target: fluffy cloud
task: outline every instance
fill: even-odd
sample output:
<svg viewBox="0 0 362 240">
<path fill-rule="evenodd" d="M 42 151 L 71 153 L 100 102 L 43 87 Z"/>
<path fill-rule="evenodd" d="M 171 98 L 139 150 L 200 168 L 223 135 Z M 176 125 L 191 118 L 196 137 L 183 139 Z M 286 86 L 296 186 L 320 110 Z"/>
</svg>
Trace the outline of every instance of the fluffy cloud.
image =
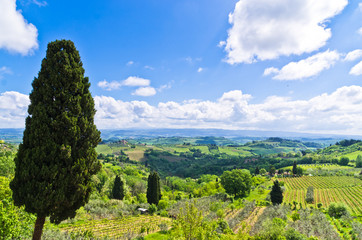
<svg viewBox="0 0 362 240">
<path fill-rule="evenodd" d="M 354 50 L 348 53 L 344 59 L 344 61 L 353 61 L 358 59 L 362 57 L 362 49 L 357 49 L 355 50 Z"/>
<path fill-rule="evenodd" d="M 349 73 L 349 74 L 358 76 L 361 75 L 362 75 L 362 61 L 361 61 L 353 67 L 351 69 Z"/>
<path fill-rule="evenodd" d="M 161 102 L 156 105 L 151 105 L 145 101 L 134 101 L 126 102 L 105 96 L 95 96 L 95 106 L 97 110 L 95 120 L 99 129 L 135 128 L 211 128 L 234 129 L 253 129 L 264 130 L 325 133 L 356 134 L 362 135 L 362 86 L 344 86 L 331 93 L 325 93 L 306 100 L 294 100 L 287 97 L 273 96 L 267 97 L 264 101 L 254 104 L 250 103 L 252 96 L 237 90 L 224 93 L 219 99 L 212 101 L 189 100 L 181 102 Z M 27 107 L 29 103 L 28 96 L 15 92 L 0 93 L 0 127 L 23 127 Z"/>
<path fill-rule="evenodd" d="M 37 39 L 38 33 L 36 27 L 32 24 L 27 22 L 22 15 L 21 12 L 16 10 L 16 0 L 2 0 L 0 3 L 0 48 L 3 48 L 11 52 L 16 52 L 21 54 L 26 55 L 32 52 L 33 50 L 38 48 L 38 43 Z"/>
<path fill-rule="evenodd" d="M 95 97 L 97 112 L 95 119 L 99 128 L 142 128 L 146 127 L 163 128 L 213 128 L 236 129 L 251 129 L 285 131 L 292 131 L 325 133 L 362 134 L 362 87 L 358 86 L 341 87 L 331 94 L 324 93 L 308 100 L 293 100 L 289 98 L 277 96 L 270 96 L 260 103 L 256 104 L 250 104 L 252 96 L 237 90 L 226 92 L 217 101 L 208 101 L 190 100 L 182 102 L 161 102 L 157 105 L 153 106 L 143 101 L 124 102 L 110 97 Z"/>
<path fill-rule="evenodd" d="M 280 70 L 274 67 L 265 69 L 264 75 L 276 74 L 272 79 L 281 80 L 298 80 L 318 75 L 321 71 L 328 69 L 336 63 L 334 62 L 339 61 L 340 55 L 337 51 L 333 51 L 327 50 L 327 51 L 320 53 L 314 55 L 305 59 L 301 60 L 298 62 L 292 62 L 284 66 Z"/>
<path fill-rule="evenodd" d="M 0 94 L 0 128 L 17 128 L 24 127 L 25 122 L 25 118 L 27 115 L 27 108 L 30 102 L 28 96 L 17 92 L 10 91 L 6 92 Z"/>
<path fill-rule="evenodd" d="M 140 86 L 144 87 L 145 86 L 149 86 L 150 84 L 150 80 L 142 78 L 131 76 L 129 77 L 121 83 L 123 84 L 121 85 L 128 86 Z"/>
<path fill-rule="evenodd" d="M 316 50 L 325 45 L 327 40 L 331 37 L 331 29 L 326 27 L 325 22 L 341 12 L 348 3 L 348 0 L 277 0 L 273 1 L 267 0 L 240 0 L 236 5 L 233 13 L 229 14 L 229 21 L 232 26 L 229 30 L 225 48 L 227 52 L 227 57 L 226 61 L 231 64 L 242 63 L 251 63 L 260 60 L 274 59 L 280 56 L 285 55 L 308 53 Z"/>
<path fill-rule="evenodd" d="M 126 79 L 127 80 L 119 81 L 115 81 L 109 82 L 105 80 L 98 82 L 98 86 L 104 89 L 109 91 L 118 89 L 123 86 L 140 87 L 145 87 L 150 85 L 150 80 L 133 76 L 131 76 Z"/>
<path fill-rule="evenodd" d="M 141 87 L 137 89 L 132 93 L 132 95 L 148 97 L 149 96 L 154 96 L 156 94 L 156 90 L 152 87 Z"/>
</svg>

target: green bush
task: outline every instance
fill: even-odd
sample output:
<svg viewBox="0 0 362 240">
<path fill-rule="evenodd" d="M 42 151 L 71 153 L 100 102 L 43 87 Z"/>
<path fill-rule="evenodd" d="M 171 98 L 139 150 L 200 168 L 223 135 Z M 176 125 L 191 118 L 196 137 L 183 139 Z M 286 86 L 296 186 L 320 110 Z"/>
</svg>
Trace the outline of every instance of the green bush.
<svg viewBox="0 0 362 240">
<path fill-rule="evenodd" d="M 342 203 L 331 203 L 329 207 L 328 208 L 328 214 L 332 217 L 339 218 L 343 216 L 348 216 L 348 210 L 346 206 Z"/>
</svg>

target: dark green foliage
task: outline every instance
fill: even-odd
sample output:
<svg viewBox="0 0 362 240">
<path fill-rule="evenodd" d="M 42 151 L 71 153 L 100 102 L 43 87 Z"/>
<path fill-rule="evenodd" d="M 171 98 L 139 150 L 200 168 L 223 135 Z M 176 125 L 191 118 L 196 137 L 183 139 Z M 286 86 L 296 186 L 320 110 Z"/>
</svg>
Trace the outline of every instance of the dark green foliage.
<svg viewBox="0 0 362 240">
<path fill-rule="evenodd" d="M 296 161 L 294 161 L 292 171 L 292 172 L 295 176 L 297 173 L 297 165 Z"/>
<path fill-rule="evenodd" d="M 362 156 L 360 155 L 358 155 L 356 159 L 356 168 L 362 168 Z"/>
<path fill-rule="evenodd" d="M 244 169 L 235 169 L 231 171 L 225 171 L 221 176 L 221 183 L 227 193 L 230 194 L 234 195 L 236 197 L 244 197 L 248 195 L 249 195 L 252 183 L 252 179 L 251 175 L 249 171 Z"/>
<path fill-rule="evenodd" d="M 328 213 L 331 217 L 340 218 L 340 217 L 348 215 L 348 210 L 346 206 L 342 203 L 331 203 L 328 208 Z"/>
<path fill-rule="evenodd" d="M 272 205 L 281 204 L 283 201 L 283 193 L 278 180 L 276 180 L 275 179 L 274 184 L 270 193 L 271 201 L 274 204 Z"/>
<path fill-rule="evenodd" d="M 32 83 L 33 89 L 30 95 L 30 104 L 28 110 L 29 115 L 26 119 L 26 126 L 23 137 L 23 143 L 19 145 L 19 149 L 15 161 L 16 167 L 15 176 L 10 186 L 13 191 L 14 203 L 19 206 L 25 205 L 25 210 L 40 217 L 50 216 L 51 222 L 58 223 L 63 220 L 75 216 L 77 209 L 88 202 L 92 188 L 91 178 L 101 167 L 96 154 L 95 148 L 100 141 L 100 133 L 94 124 L 94 116 L 95 112 L 93 99 L 89 90 L 90 84 L 88 78 L 84 76 L 84 71 L 79 54 L 72 41 L 58 40 L 48 44 L 48 49 L 37 78 Z"/>
<path fill-rule="evenodd" d="M 296 172 L 296 173 L 298 176 L 302 176 L 303 174 L 303 170 L 304 172 L 303 168 L 299 167 L 297 167 Z"/>
<path fill-rule="evenodd" d="M 260 171 L 258 165 L 255 169 L 255 175 L 261 174 L 260 173 Z"/>
<path fill-rule="evenodd" d="M 150 174 L 148 178 L 147 195 L 147 201 L 149 204 L 153 204 L 158 205 L 158 203 L 162 196 L 161 197 L 160 186 L 160 178 L 157 172 L 154 172 Z"/>
<path fill-rule="evenodd" d="M 339 165 L 343 166 L 347 166 L 349 162 L 349 158 L 347 157 L 341 157 L 341 159 L 339 161 Z"/>
<path fill-rule="evenodd" d="M 123 200 L 124 196 L 124 185 L 123 181 L 121 181 L 120 177 L 117 175 L 115 179 L 114 184 L 112 190 L 112 198 L 115 199 Z"/>
<path fill-rule="evenodd" d="M 310 203 L 310 204 L 314 202 L 314 190 L 313 186 L 309 186 L 307 190 L 305 201 L 308 203 Z"/>
<path fill-rule="evenodd" d="M 276 170 L 274 166 L 270 166 L 269 173 L 271 176 L 275 174 L 276 172 Z"/>
</svg>

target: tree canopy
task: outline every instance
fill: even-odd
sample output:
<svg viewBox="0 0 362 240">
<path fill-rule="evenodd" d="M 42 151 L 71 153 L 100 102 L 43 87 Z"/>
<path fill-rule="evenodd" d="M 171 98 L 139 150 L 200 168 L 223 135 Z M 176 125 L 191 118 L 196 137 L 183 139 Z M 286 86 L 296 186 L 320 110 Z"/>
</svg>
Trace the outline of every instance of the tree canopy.
<svg viewBox="0 0 362 240">
<path fill-rule="evenodd" d="M 225 171 L 221 176 L 221 183 L 224 188 L 228 194 L 232 194 L 236 197 L 242 197 L 247 196 L 250 192 L 251 187 L 252 183 L 252 179 L 251 175 L 249 171 L 244 169 L 235 169 L 231 171 Z"/>
<path fill-rule="evenodd" d="M 46 216 L 50 216 L 51 222 L 57 223 L 70 217 L 74 217 L 77 209 L 88 202 L 92 188 L 91 183 L 91 178 L 101 167 L 96 154 L 95 148 L 100 141 L 100 133 L 94 124 L 94 116 L 95 112 L 93 99 L 89 90 L 90 84 L 88 78 L 84 76 L 84 71 L 80 56 L 72 41 L 58 40 L 48 44 L 46 55 L 42 62 L 41 69 L 38 75 L 32 83 L 33 90 L 30 94 L 30 103 L 26 120 L 22 143 L 15 158 L 16 169 L 14 178 L 10 185 L 12 190 L 15 204 L 19 206 L 25 205 L 25 210 L 37 215 L 37 219 L 34 232 L 33 239 L 41 238 L 42 229 Z"/>
</svg>

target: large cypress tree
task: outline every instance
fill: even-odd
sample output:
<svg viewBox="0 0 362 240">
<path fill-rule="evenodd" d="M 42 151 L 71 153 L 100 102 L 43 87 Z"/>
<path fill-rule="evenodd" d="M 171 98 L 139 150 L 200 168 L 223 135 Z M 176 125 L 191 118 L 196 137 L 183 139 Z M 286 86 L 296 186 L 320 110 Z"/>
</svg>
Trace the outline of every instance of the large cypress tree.
<svg viewBox="0 0 362 240">
<path fill-rule="evenodd" d="M 271 201 L 274 204 L 272 205 L 281 204 L 283 201 L 283 193 L 278 180 L 276 180 L 275 179 L 274 184 L 270 193 Z"/>
<path fill-rule="evenodd" d="M 297 173 L 297 164 L 295 160 L 293 164 L 292 171 L 293 175 L 296 175 Z"/>
<path fill-rule="evenodd" d="M 112 190 L 112 198 L 115 199 L 123 200 L 124 196 L 124 185 L 123 181 L 121 181 L 120 177 L 117 175 L 115 179 L 114 184 Z"/>
<path fill-rule="evenodd" d="M 30 104 L 28 110 L 29 115 L 26 119 L 23 141 L 20 145 L 15 160 L 16 167 L 15 176 L 10 185 L 13 192 L 14 203 L 19 206 L 24 205 L 26 211 L 37 215 L 34 231 L 33 239 L 40 239 L 46 216 L 50 216 L 50 222 L 58 223 L 70 217 L 74 217 L 77 209 L 88 202 L 91 191 L 91 176 L 97 172 L 101 167 L 100 163 L 97 159 L 95 148 L 100 141 L 100 133 L 94 124 L 94 116 L 95 112 L 93 99 L 89 90 L 90 84 L 88 78 L 84 76 L 84 71 L 80 57 L 72 41 L 58 40 L 48 44 L 46 55 L 42 62 L 41 69 L 38 75 L 32 83 L 33 89 L 30 95 Z"/>
<path fill-rule="evenodd" d="M 161 199 L 160 184 L 160 178 L 157 172 L 154 172 L 150 174 L 148 178 L 147 197 L 147 201 L 149 204 L 153 204 L 158 205 L 159 200 Z"/>
</svg>

